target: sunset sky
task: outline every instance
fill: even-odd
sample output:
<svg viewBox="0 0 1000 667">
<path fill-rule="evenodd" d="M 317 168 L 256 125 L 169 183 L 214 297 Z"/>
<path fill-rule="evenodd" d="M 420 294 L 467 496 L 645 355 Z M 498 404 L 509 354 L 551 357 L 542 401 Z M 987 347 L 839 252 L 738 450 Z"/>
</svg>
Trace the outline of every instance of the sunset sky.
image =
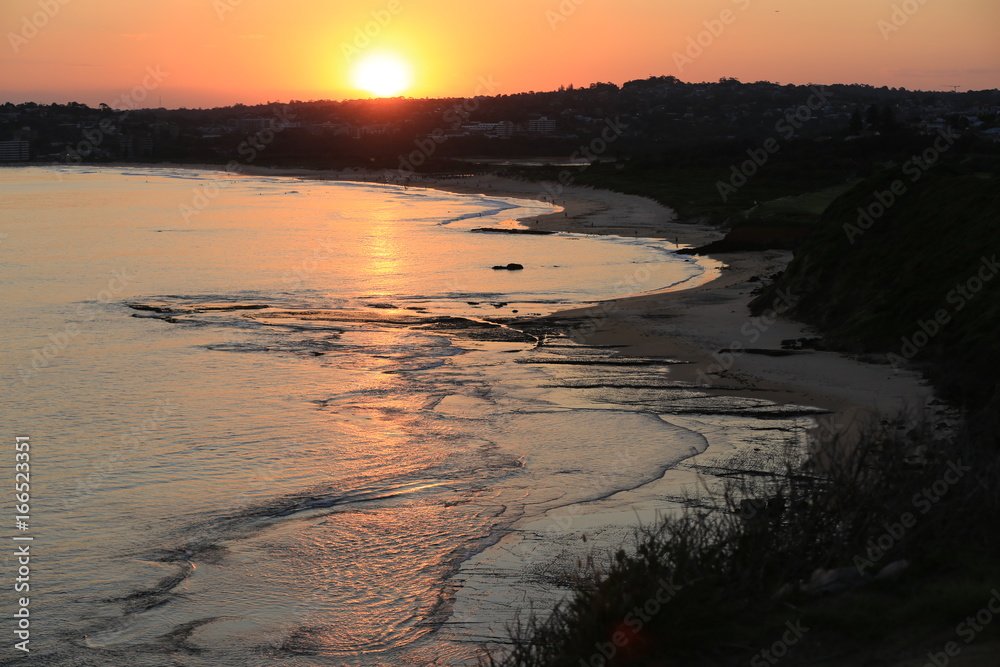
<svg viewBox="0 0 1000 667">
<path fill-rule="evenodd" d="M 1000 87 L 1000 2 L 993 0 L 502 0 L 111 0 L 1 0 L 0 101 L 111 103 L 146 82 L 149 91 L 144 106 L 203 107 L 272 101 L 358 98 L 375 94 L 359 88 L 355 67 L 376 55 L 404 70 L 385 75 L 413 82 L 399 93 L 411 97 L 465 96 L 547 90 L 597 81 L 623 82 L 652 75 L 673 75 L 685 81 L 707 81 L 730 75 L 744 81 L 768 80 L 781 83 L 864 83 L 935 91 L 957 84 L 963 90 Z M 392 95 L 405 81 L 378 89 Z M 495 82 L 495 90 L 484 91 L 483 80 Z M 154 82 L 149 67 L 161 74 Z"/>
</svg>

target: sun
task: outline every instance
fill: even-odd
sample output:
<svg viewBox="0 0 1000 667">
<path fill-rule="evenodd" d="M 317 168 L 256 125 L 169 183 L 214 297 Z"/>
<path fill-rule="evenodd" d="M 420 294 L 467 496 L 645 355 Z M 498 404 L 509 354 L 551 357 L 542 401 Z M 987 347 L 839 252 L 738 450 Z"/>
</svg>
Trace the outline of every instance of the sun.
<svg viewBox="0 0 1000 667">
<path fill-rule="evenodd" d="M 412 73 L 409 65 L 403 58 L 390 54 L 373 54 L 362 59 L 353 67 L 351 75 L 353 84 L 356 88 L 367 91 L 379 97 L 391 97 L 399 95 L 410 87 L 412 80 Z"/>
</svg>

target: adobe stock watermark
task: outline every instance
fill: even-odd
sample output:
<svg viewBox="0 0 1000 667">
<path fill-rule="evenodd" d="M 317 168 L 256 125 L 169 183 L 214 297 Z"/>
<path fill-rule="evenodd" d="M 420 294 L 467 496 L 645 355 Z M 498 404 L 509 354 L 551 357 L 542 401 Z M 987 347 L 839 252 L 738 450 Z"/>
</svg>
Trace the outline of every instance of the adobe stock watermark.
<svg viewBox="0 0 1000 667">
<path fill-rule="evenodd" d="M 888 20 L 884 19 L 880 19 L 875 23 L 885 41 L 889 40 L 891 35 L 900 30 L 929 0 L 906 0 L 900 4 L 894 4 L 893 9 Z"/>
<path fill-rule="evenodd" d="M 611 469 L 604 472 L 596 479 L 588 483 L 587 487 L 595 497 L 604 497 L 621 489 L 621 477 L 636 469 L 636 458 L 627 444 L 624 448 L 616 450 L 616 459 Z M 572 530 L 577 520 L 585 511 L 585 502 L 576 502 L 570 505 L 559 508 L 552 513 L 546 513 L 546 526 L 536 534 L 554 538 L 568 535 Z M 527 569 L 544 556 L 545 549 L 532 549 L 526 556 L 520 566 L 522 570 Z"/>
<path fill-rule="evenodd" d="M 39 34 L 70 0 L 38 0 L 37 5 L 40 9 L 29 16 L 25 14 L 22 18 L 19 32 L 7 32 L 8 40 L 15 55 L 19 53 L 22 47 Z"/>
<path fill-rule="evenodd" d="M 400 154 L 399 159 L 398 170 L 409 176 L 413 175 L 418 168 L 426 163 L 429 158 L 433 156 L 441 145 L 448 141 L 449 137 L 445 127 L 438 127 L 426 137 L 414 141 L 415 150 L 407 154 Z M 472 98 L 467 98 L 444 113 L 442 120 L 453 130 L 457 130 L 481 105 L 480 97 L 494 95 L 501 84 L 493 80 L 492 75 L 481 78 Z"/>
<path fill-rule="evenodd" d="M 892 182 L 888 190 L 873 192 L 873 202 L 866 207 L 859 207 L 855 223 L 844 223 L 843 229 L 850 243 L 855 244 L 857 239 L 873 226 L 908 190 L 907 182 L 900 178 Z M 951 131 L 942 129 L 931 146 L 924 150 L 921 155 L 906 161 L 901 168 L 903 175 L 908 177 L 911 185 L 916 183 L 932 168 L 937 164 L 943 154 L 954 145 L 959 135 Z"/>
<path fill-rule="evenodd" d="M 29 380 L 63 354 L 69 347 L 83 332 L 83 328 L 76 322 L 65 322 L 63 329 L 47 335 L 48 342 L 43 346 L 33 350 L 31 354 L 31 360 L 28 366 L 18 366 L 18 374 L 23 384 L 27 384 Z M 135 279 L 136 275 L 124 267 L 118 271 L 114 271 L 105 288 L 97 292 L 95 300 L 102 303 L 109 304 Z M 76 316 L 85 322 L 95 320 L 98 314 L 88 303 L 80 303 L 76 309 Z"/>
<path fill-rule="evenodd" d="M 646 600 L 642 605 L 638 605 L 628 612 L 621 623 L 615 627 L 609 642 L 595 642 L 595 651 L 588 660 L 580 659 L 579 663 L 580 667 L 602 667 L 613 663 L 616 656 L 638 638 L 646 625 L 654 619 L 663 609 L 684 587 L 680 585 L 660 578 L 658 590 Z"/>
<path fill-rule="evenodd" d="M 752 345 L 777 322 L 782 313 L 786 312 L 798 304 L 800 297 L 790 288 L 778 289 L 773 306 L 763 314 L 750 318 L 744 322 L 740 329 L 740 334 Z M 711 353 L 714 362 L 706 368 L 699 368 L 696 373 L 698 386 L 707 387 L 713 386 L 714 382 L 710 375 L 719 375 L 732 369 L 735 365 L 738 356 L 746 352 L 748 345 L 744 341 L 734 340 L 726 349 Z"/>
<path fill-rule="evenodd" d="M 561 0 L 555 10 L 551 9 L 547 9 L 545 13 L 545 17 L 552 31 L 556 31 L 560 24 L 565 22 L 577 11 L 579 7 L 587 2 L 587 0 Z"/>
<path fill-rule="evenodd" d="M 565 335 L 578 345 L 585 345 L 591 336 L 596 333 L 600 325 L 607 321 L 613 313 L 620 307 L 614 299 L 606 299 L 587 309 L 585 322 L 575 326 Z M 653 276 L 652 272 L 645 266 L 640 266 L 613 285 L 622 298 L 642 292 L 649 284 Z"/>
<path fill-rule="evenodd" d="M 239 6 L 243 3 L 244 0 L 212 0 L 212 5 L 220 21 L 225 20 L 227 14 L 234 11 Z"/>
<path fill-rule="evenodd" d="M 281 446 L 267 452 L 273 460 L 253 462 L 247 476 L 239 480 L 240 493 L 232 496 L 231 500 L 237 501 L 241 503 L 252 503 L 260 500 L 262 496 L 268 495 L 289 475 L 289 465 L 287 461 L 301 455 L 304 448 L 303 444 L 294 440 L 282 440 Z"/>
<path fill-rule="evenodd" d="M 749 182 L 770 159 L 774 155 L 780 151 L 781 145 L 777 138 L 771 136 L 765 140 L 760 148 L 746 150 L 748 160 L 738 164 L 731 164 L 729 181 L 717 181 L 716 188 L 723 202 L 727 202 L 729 197 Z M 793 139 L 797 131 L 813 118 L 815 113 L 823 108 L 833 95 L 823 88 L 811 87 L 812 95 L 793 112 L 789 112 L 775 123 L 774 128 L 779 137 L 787 141 Z"/>
<path fill-rule="evenodd" d="M 373 10 L 370 14 L 372 18 L 361 26 L 356 27 L 351 42 L 341 42 L 340 46 L 342 55 L 349 64 L 366 49 L 391 24 L 395 17 L 401 13 L 404 8 L 401 0 L 390 0 L 383 9 Z"/>
<path fill-rule="evenodd" d="M 320 262 L 329 259 L 336 254 L 336 245 L 332 236 L 327 238 L 319 240 L 311 253 L 297 262 L 294 268 L 284 273 L 282 280 L 285 285 L 291 288 L 301 288 L 305 282 L 320 266 Z"/>
<path fill-rule="evenodd" d="M 142 82 L 113 100 L 108 106 L 123 113 L 113 118 L 104 118 L 100 120 L 95 128 L 84 130 L 82 134 L 83 139 L 74 146 L 67 146 L 68 160 L 74 164 L 82 164 L 84 156 L 89 155 L 104 142 L 107 135 L 115 130 L 116 123 L 120 123 L 126 119 L 131 111 L 137 108 L 148 97 L 149 93 L 160 86 L 170 73 L 161 71 L 161 65 L 147 67 Z"/>
<path fill-rule="evenodd" d="M 805 434 L 807 438 L 806 449 L 810 454 L 821 453 L 825 451 L 826 444 L 833 444 L 836 440 L 846 428 L 846 425 L 839 420 L 836 414 L 832 415 L 825 415 L 814 419 L 815 426 L 806 429 Z"/>
<path fill-rule="evenodd" d="M 865 556 L 858 555 L 852 560 L 859 574 L 865 574 L 865 570 L 873 567 L 895 548 L 910 529 L 917 525 L 918 515 L 909 511 L 904 511 L 897 520 L 883 523 L 884 533 L 868 540 Z M 960 459 L 948 462 L 948 467 L 939 479 L 915 493 L 911 500 L 912 506 L 922 515 L 927 515 L 942 498 L 973 468 L 963 465 Z"/>
<path fill-rule="evenodd" d="M 685 67 L 692 64 L 705 53 L 724 32 L 726 27 L 736 22 L 739 15 L 730 8 L 721 10 L 717 18 L 703 21 L 704 29 L 695 35 L 687 37 L 687 44 L 683 51 L 674 51 L 673 60 L 679 73 L 683 73 Z M 736 5 L 741 12 L 749 8 L 752 0 L 730 0 L 732 4 Z"/>
<path fill-rule="evenodd" d="M 595 497 L 603 497 L 620 489 L 620 478 L 628 471 L 635 470 L 636 458 L 629 445 L 625 445 L 624 450 L 620 449 L 616 451 L 616 460 L 611 470 L 602 474 L 599 479 L 587 484 L 587 488 L 592 492 Z M 545 531 L 551 535 L 568 533 L 572 528 L 575 518 L 585 510 L 579 502 L 560 509 L 559 513 L 546 517 L 551 523 L 547 524 Z"/>
<path fill-rule="evenodd" d="M 953 314 L 962 311 L 985 287 L 1000 271 L 1000 265 L 995 254 L 989 257 L 983 256 L 977 270 L 965 280 L 958 283 L 946 294 L 946 302 L 951 305 L 951 309 L 943 308 L 936 310 L 932 317 L 925 320 L 918 320 L 912 333 L 901 337 L 900 355 L 892 353 L 886 355 L 889 362 L 897 373 L 939 334 L 945 326 L 951 322 Z"/>
<path fill-rule="evenodd" d="M 765 667 L 775 665 L 790 652 L 792 648 L 798 644 L 810 628 L 803 626 L 801 619 L 794 622 L 786 622 L 786 629 L 782 636 L 772 644 L 755 655 L 750 661 L 751 667 Z"/>
<path fill-rule="evenodd" d="M 170 418 L 178 410 L 169 399 L 163 399 L 154 409 L 149 417 L 130 429 L 128 433 L 121 436 L 119 445 L 108 454 L 104 464 L 99 466 L 85 478 L 78 480 L 75 492 L 63 498 L 64 507 L 68 509 L 92 495 L 104 484 L 106 479 L 116 473 L 127 456 L 135 454 L 142 447 L 148 446 L 149 436 L 159 430 L 163 422 Z"/>
<path fill-rule="evenodd" d="M 1000 591 L 995 588 L 990 591 L 991 595 L 982 608 L 974 614 L 967 617 L 956 626 L 954 634 L 963 639 L 965 645 L 972 643 L 995 619 L 1000 613 Z M 927 653 L 928 660 L 922 667 L 945 667 L 950 664 L 952 658 L 957 657 L 961 652 L 963 647 L 955 641 L 948 641 L 939 652 L 933 651 Z"/>
<path fill-rule="evenodd" d="M 615 141 L 622 136 L 624 132 L 629 126 L 621 122 L 620 117 L 616 116 L 613 120 L 607 117 L 604 121 L 605 125 L 600 134 L 585 145 L 581 145 L 575 152 L 570 155 L 571 161 L 584 157 L 587 161 L 576 168 L 576 174 L 569 170 L 560 170 L 555 187 L 550 182 L 544 182 L 542 186 L 544 191 L 543 200 L 552 203 L 564 190 L 575 182 L 576 176 L 588 170 L 593 162 L 603 155 Z"/>
<path fill-rule="evenodd" d="M 242 166 L 255 160 L 260 152 L 275 140 L 276 136 L 290 126 L 296 114 L 287 105 L 275 112 L 275 117 L 270 120 L 268 126 L 247 137 L 237 148 L 237 153 L 245 158 L 245 163 L 235 160 L 229 161 L 225 167 L 225 172 L 240 173 Z M 194 187 L 191 201 L 187 204 L 178 204 L 178 210 L 185 223 L 190 224 L 192 217 L 202 213 L 232 182 L 218 176 Z"/>
</svg>

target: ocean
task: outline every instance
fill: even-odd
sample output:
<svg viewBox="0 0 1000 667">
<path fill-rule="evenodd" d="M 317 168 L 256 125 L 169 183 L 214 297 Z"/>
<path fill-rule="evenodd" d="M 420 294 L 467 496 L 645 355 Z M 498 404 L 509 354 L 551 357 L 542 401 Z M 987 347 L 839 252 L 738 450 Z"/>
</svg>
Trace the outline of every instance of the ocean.
<svg viewBox="0 0 1000 667">
<path fill-rule="evenodd" d="M 486 643 L 503 644 L 505 624 L 566 594 L 564 571 L 576 561 L 582 531 L 609 545 L 625 540 L 636 518 L 673 505 L 666 479 L 699 455 L 800 434 L 808 421 L 801 413 L 761 401 L 723 400 L 670 382 L 670 364 L 659 359 L 617 365 L 610 350 L 588 347 L 584 336 L 517 326 L 517 319 L 636 293 L 689 286 L 707 278 L 708 267 L 656 239 L 474 233 L 476 227 L 515 226 L 514 220 L 557 210 L 541 202 L 377 184 L 236 175 L 182 168 L 0 168 L 0 272 L 4 286 L 2 367 L 7 391 L 2 403 L 7 483 L 14 486 L 16 443 L 30 442 L 30 511 L 21 513 L 8 498 L 4 534 L 0 665 L 472 665 Z M 21 608 L 30 611 L 28 654 L 15 648 Z M 18 552 L 30 546 L 30 577 L 17 592 Z M 522 272 L 493 270 L 510 262 L 524 265 Z"/>
</svg>

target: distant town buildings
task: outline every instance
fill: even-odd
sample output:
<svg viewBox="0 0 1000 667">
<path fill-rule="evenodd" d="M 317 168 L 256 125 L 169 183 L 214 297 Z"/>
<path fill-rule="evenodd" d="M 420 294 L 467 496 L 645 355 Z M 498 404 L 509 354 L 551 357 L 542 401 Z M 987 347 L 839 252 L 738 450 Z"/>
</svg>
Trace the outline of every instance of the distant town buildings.
<svg viewBox="0 0 1000 667">
<path fill-rule="evenodd" d="M 314 164 L 376 162 L 391 165 L 421 146 L 436 157 L 484 156 L 493 151 L 505 155 L 568 156 L 615 126 L 613 157 L 656 155 L 706 142 L 757 142 L 794 132 L 796 140 L 850 141 L 896 133 L 916 135 L 947 131 L 992 143 L 1000 139 L 1000 90 L 958 93 L 881 88 L 857 84 L 823 86 L 824 105 L 803 106 L 817 95 L 817 86 L 782 85 L 769 82 L 742 83 L 729 79 L 716 83 L 686 83 L 671 77 L 652 77 L 623 85 L 597 84 L 585 88 L 456 99 L 327 100 L 235 106 L 212 109 L 113 109 L 107 105 L 0 103 L 0 162 L 47 161 L 109 161 L 117 159 L 200 161 L 240 159 L 264 151 L 285 160 L 304 158 Z"/>
<path fill-rule="evenodd" d="M 149 136 L 138 136 L 130 135 L 121 137 L 120 146 L 124 157 L 131 159 L 137 159 L 148 158 L 152 156 L 154 147 L 153 137 Z"/>
<path fill-rule="evenodd" d="M 464 134 L 479 135 L 507 139 L 514 135 L 515 127 L 511 121 L 500 121 L 492 123 L 481 122 L 472 124 L 462 125 L 461 128 Z"/>
<path fill-rule="evenodd" d="M 26 161 L 30 159 L 30 142 L 23 140 L 11 140 L 9 141 L 0 141 L 0 162 Z"/>
<path fill-rule="evenodd" d="M 556 128 L 556 121 L 543 116 L 541 118 L 530 120 L 527 125 L 527 132 L 541 134 L 551 134 L 555 132 Z"/>
<path fill-rule="evenodd" d="M 239 131 L 248 134 L 254 134 L 269 129 L 273 130 L 278 124 L 276 117 L 273 116 L 269 117 L 254 117 L 242 118 L 236 121 L 236 125 Z M 279 125 L 283 129 L 296 128 L 301 127 L 301 123 L 292 121 L 282 120 Z"/>
<path fill-rule="evenodd" d="M 240 131 L 249 134 L 255 133 L 269 127 L 273 120 L 273 118 L 242 118 L 237 121 L 237 126 Z"/>
</svg>

